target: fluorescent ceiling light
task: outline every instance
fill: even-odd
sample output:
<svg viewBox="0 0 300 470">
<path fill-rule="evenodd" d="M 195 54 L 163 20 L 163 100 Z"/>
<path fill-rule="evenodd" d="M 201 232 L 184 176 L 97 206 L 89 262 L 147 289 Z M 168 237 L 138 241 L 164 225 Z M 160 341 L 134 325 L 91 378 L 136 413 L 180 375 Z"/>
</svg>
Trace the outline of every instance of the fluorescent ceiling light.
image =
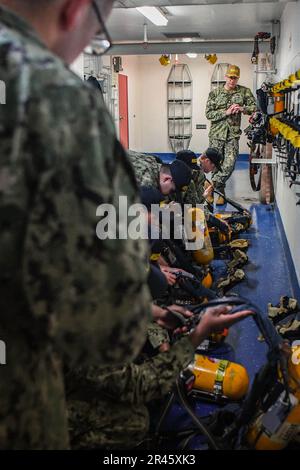
<svg viewBox="0 0 300 470">
<path fill-rule="evenodd" d="M 186 54 L 189 58 L 194 59 L 192 58 L 197 58 L 197 53 L 188 53 Z"/>
<path fill-rule="evenodd" d="M 137 7 L 136 10 L 140 12 L 142 14 L 154 24 L 158 26 L 166 26 L 168 22 L 168 20 L 165 16 L 158 8 L 145 6 L 146 7 Z"/>
<path fill-rule="evenodd" d="M 184 37 L 183 39 L 182 37 L 182 42 L 192 42 L 192 38 L 190 37 Z"/>
</svg>

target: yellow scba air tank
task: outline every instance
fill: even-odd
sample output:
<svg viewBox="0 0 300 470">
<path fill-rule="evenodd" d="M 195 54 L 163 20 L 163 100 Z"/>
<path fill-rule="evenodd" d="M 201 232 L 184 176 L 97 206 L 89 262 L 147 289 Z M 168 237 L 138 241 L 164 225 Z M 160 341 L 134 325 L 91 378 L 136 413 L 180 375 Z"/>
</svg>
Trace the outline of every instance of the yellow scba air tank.
<svg viewBox="0 0 300 470">
<path fill-rule="evenodd" d="M 248 443 L 257 450 L 279 450 L 284 449 L 293 438 L 299 432 L 300 426 L 300 407 L 299 402 L 294 395 L 290 394 L 290 404 L 288 408 L 287 406 L 283 392 L 274 405 L 269 408 L 266 413 L 261 413 L 250 427 L 247 436 Z M 277 428 L 275 426 L 280 417 L 284 418 Z"/>
<path fill-rule="evenodd" d="M 199 264 L 205 265 L 210 263 L 214 259 L 214 254 L 210 238 L 206 221 L 205 215 L 203 210 L 199 208 L 192 208 L 188 210 L 189 220 L 191 220 L 192 224 L 190 236 L 188 237 L 190 241 L 195 241 L 201 248 L 193 250 L 192 253 L 193 259 Z"/>
<path fill-rule="evenodd" d="M 248 443 L 256 450 L 280 450 L 285 448 L 300 432 L 300 346 L 295 346 L 292 349 L 288 364 L 289 382 L 288 382 L 290 391 L 289 396 L 289 400 L 287 403 L 285 391 L 281 393 L 277 400 L 265 413 L 260 412 L 250 426 L 247 436 Z"/>
<path fill-rule="evenodd" d="M 194 389 L 214 397 L 214 398 L 223 397 L 233 400 L 240 400 L 246 395 L 249 385 L 249 378 L 246 370 L 242 365 L 227 361 L 196 354 L 195 356 L 194 363 L 191 364 L 190 368 L 195 376 Z"/>
<path fill-rule="evenodd" d="M 291 391 L 299 401 L 300 403 L 300 345 L 298 345 L 291 348 L 291 356 L 289 360 L 288 366 L 289 378 L 289 384 Z"/>
</svg>

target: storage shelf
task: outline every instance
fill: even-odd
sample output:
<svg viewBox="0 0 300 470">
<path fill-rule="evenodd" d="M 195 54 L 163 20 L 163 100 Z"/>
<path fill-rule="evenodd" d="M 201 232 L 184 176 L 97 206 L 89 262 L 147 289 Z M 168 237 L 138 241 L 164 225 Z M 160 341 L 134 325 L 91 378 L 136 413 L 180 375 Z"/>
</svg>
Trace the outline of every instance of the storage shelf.
<svg viewBox="0 0 300 470">
<path fill-rule="evenodd" d="M 254 70 L 254 73 L 260 74 L 258 73 L 272 74 L 276 74 L 277 72 L 277 70 Z"/>
<path fill-rule="evenodd" d="M 192 119 L 192 117 L 169 117 L 168 120 L 188 120 Z"/>
<path fill-rule="evenodd" d="M 185 104 L 189 104 L 193 101 L 190 99 L 173 99 L 175 100 L 169 99 L 168 102 L 174 104 L 182 104 L 187 103 Z"/>
<path fill-rule="evenodd" d="M 185 64 L 177 64 L 172 66 L 167 82 L 167 96 L 168 112 L 167 116 L 168 122 L 168 130 L 169 142 L 174 153 L 176 153 L 180 150 L 188 150 L 192 136 L 192 109 L 190 108 L 192 105 L 192 78 L 188 66 Z"/>
<path fill-rule="evenodd" d="M 168 81 L 168 84 L 177 85 L 190 85 L 193 83 L 190 81 Z"/>
<path fill-rule="evenodd" d="M 190 134 L 188 135 L 183 135 L 185 136 L 177 135 L 171 135 L 169 136 L 171 140 L 172 139 L 181 140 L 188 139 L 189 139 L 193 136 Z"/>
</svg>

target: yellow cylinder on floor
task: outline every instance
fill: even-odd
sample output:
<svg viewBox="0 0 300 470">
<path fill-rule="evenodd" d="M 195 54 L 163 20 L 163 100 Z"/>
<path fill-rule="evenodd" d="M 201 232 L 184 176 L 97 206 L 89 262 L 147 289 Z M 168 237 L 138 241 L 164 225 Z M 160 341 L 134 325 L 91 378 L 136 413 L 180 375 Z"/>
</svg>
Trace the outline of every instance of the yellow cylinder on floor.
<svg viewBox="0 0 300 470">
<path fill-rule="evenodd" d="M 207 227 L 206 228 L 204 234 L 204 244 L 202 249 L 196 250 L 193 253 L 193 257 L 194 259 L 198 264 L 205 265 L 209 264 L 214 258 L 214 253 L 209 234 Z"/>
<path fill-rule="evenodd" d="M 196 354 L 195 357 L 194 362 L 190 367 L 195 377 L 194 389 L 214 395 L 215 397 L 224 396 L 232 400 L 240 400 L 246 395 L 249 385 L 249 378 L 246 369 L 240 365 L 226 360 L 218 359 Z"/>
<path fill-rule="evenodd" d="M 291 355 L 288 363 L 289 379 L 289 384 L 291 391 L 299 401 L 300 403 L 300 345 L 298 345 L 291 348 Z M 299 430 L 300 432 L 300 427 Z"/>
<path fill-rule="evenodd" d="M 293 438 L 300 431 L 300 408 L 299 401 L 292 394 L 291 396 L 292 405 L 291 410 L 276 431 L 273 432 L 266 428 L 263 421 L 265 419 L 266 413 L 270 413 L 272 412 L 271 408 L 265 413 L 261 413 L 250 426 L 247 436 L 247 441 L 250 446 L 256 450 L 281 450 L 285 448 Z"/>
<path fill-rule="evenodd" d="M 204 265 L 209 264 L 214 258 L 214 254 L 210 238 L 206 221 L 205 215 L 203 210 L 198 208 L 192 208 L 187 212 L 191 218 L 192 222 L 192 237 L 196 240 L 202 240 L 202 246 L 200 249 L 194 250 L 192 252 L 193 259 L 199 264 Z"/>
<path fill-rule="evenodd" d="M 264 413 L 258 413 L 258 415 L 250 426 L 247 436 L 248 443 L 256 450 L 280 450 L 286 447 L 300 431 L 300 345 L 291 348 L 291 352 L 288 363 L 288 372 L 289 378 L 288 383 L 289 387 L 290 409 L 288 409 L 285 416 L 283 415 L 282 421 L 272 433 L 266 424 L 272 421 L 267 415 L 271 416 L 272 412 L 284 404 L 285 396 L 284 391 L 274 404 Z M 279 380 L 282 375 L 279 372 Z"/>
</svg>

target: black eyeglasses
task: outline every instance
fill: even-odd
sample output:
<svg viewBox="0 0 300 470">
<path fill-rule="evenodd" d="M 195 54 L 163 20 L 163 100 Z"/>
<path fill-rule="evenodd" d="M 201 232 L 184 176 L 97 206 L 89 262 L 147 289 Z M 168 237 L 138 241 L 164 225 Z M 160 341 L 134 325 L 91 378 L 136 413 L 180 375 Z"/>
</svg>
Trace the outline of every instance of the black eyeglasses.
<svg viewBox="0 0 300 470">
<path fill-rule="evenodd" d="M 98 6 L 95 1 L 92 1 L 92 7 L 98 20 L 100 24 L 100 30 L 98 34 L 84 50 L 84 54 L 100 56 L 108 52 L 111 47 L 112 43 L 111 39 L 104 22 Z"/>
</svg>

